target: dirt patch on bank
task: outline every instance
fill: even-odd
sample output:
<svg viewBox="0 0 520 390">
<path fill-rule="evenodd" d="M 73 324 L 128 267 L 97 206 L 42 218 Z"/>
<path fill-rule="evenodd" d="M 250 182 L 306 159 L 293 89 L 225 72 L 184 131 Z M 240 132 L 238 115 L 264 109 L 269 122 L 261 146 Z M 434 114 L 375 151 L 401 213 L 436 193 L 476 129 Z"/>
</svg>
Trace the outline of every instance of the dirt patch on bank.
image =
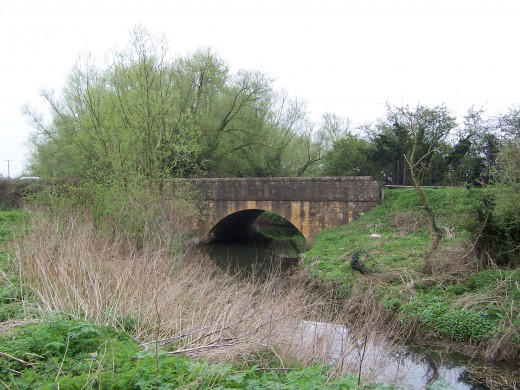
<svg viewBox="0 0 520 390">
<path fill-rule="evenodd" d="M 23 319 L 25 320 L 9 320 L 2 322 L 0 322 L 0 336 L 2 336 L 12 331 L 15 327 L 20 326 L 26 325 L 28 324 L 38 322 L 35 320 L 27 320 Z"/>
</svg>

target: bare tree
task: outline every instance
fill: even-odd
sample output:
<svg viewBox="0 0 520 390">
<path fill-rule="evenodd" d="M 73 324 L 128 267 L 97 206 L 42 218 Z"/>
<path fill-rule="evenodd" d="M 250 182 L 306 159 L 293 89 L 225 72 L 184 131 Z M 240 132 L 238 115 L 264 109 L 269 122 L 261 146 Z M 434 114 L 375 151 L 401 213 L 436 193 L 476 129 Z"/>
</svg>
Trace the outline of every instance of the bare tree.
<svg viewBox="0 0 520 390">
<path fill-rule="evenodd" d="M 408 106 L 403 107 L 388 107 L 389 114 L 397 124 L 405 127 L 411 140 L 411 147 L 404 156 L 406 162 L 410 171 L 410 176 L 416 192 L 428 216 L 430 231 L 432 235 L 430 246 L 424 260 L 424 266 L 425 272 L 431 272 L 431 256 L 438 246 L 442 239 L 442 231 L 438 225 L 432 208 L 421 186 L 421 179 L 424 172 L 427 168 L 433 154 L 437 149 L 441 143 L 456 126 L 455 119 L 444 106 L 439 106 L 432 108 L 422 106 L 418 106 L 413 110 Z"/>
</svg>

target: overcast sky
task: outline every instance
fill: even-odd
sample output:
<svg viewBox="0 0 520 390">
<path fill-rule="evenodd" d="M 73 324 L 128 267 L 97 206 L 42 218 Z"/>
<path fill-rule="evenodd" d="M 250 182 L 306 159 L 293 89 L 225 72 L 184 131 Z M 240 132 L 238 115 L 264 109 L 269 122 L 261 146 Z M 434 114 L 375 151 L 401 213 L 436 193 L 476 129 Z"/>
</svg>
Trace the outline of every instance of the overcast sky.
<svg viewBox="0 0 520 390">
<path fill-rule="evenodd" d="M 291 96 L 304 100 L 314 119 L 327 111 L 349 118 L 355 123 L 373 121 L 384 114 L 385 101 L 395 105 L 445 105 L 460 117 L 473 105 L 485 107 L 490 115 L 504 111 L 514 104 L 520 104 L 520 55 L 517 48 L 520 35 L 520 0 L 255 0 L 139 0 L 6 0 L 0 4 L 0 173 L 7 177 L 7 160 L 10 160 L 11 176 L 22 175 L 27 152 L 26 142 L 32 130 L 21 113 L 23 103 L 42 104 L 38 94 L 42 88 L 61 90 L 67 75 L 80 53 L 89 52 L 101 59 L 106 52 L 127 47 L 132 27 L 142 25 L 157 37 L 164 36 L 168 39 L 172 56 L 193 53 L 197 48 L 210 47 L 235 71 L 241 68 L 260 70 L 275 79 L 277 87 L 286 89 Z"/>
</svg>

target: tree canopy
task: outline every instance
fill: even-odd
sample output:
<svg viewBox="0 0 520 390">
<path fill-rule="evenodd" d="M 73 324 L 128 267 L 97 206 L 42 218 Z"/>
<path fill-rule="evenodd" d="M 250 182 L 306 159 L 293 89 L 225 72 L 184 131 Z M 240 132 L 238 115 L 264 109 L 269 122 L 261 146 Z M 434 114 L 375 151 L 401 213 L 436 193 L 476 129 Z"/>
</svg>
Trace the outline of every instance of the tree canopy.
<svg viewBox="0 0 520 390">
<path fill-rule="evenodd" d="M 42 115 L 29 107 L 23 109 L 36 130 L 32 139 L 34 148 L 31 160 L 31 171 L 43 176 L 103 175 L 122 179 L 137 175 L 156 181 L 169 177 L 200 176 L 267 176 L 303 174 L 315 162 L 313 146 L 309 146 L 307 153 L 302 153 L 299 145 L 312 144 L 308 139 L 311 132 L 304 105 L 281 92 L 274 91 L 270 77 L 253 70 L 242 70 L 232 74 L 224 61 L 209 49 L 202 49 L 187 57 L 169 58 L 166 41 L 155 39 L 143 28 L 136 28 L 132 33 L 132 39 L 128 48 L 114 54 L 110 61 L 100 68 L 90 56 L 82 56 L 71 71 L 61 94 L 56 97 L 51 91 L 43 91 L 42 95 L 51 110 L 51 119 L 48 124 L 42 119 Z"/>
<path fill-rule="evenodd" d="M 415 167 L 421 184 L 436 185 L 487 184 L 496 180 L 517 180 L 518 149 L 520 129 L 520 109 L 512 106 L 507 113 L 489 118 L 482 109 L 471 108 L 460 124 L 445 106 L 394 107 L 388 104 L 383 117 L 354 129 L 349 119 L 326 112 L 317 123 L 312 121 L 304 103 L 274 89 L 272 78 L 253 69 L 231 72 L 225 61 L 210 49 L 200 49 L 186 56 L 170 56 L 167 41 L 153 37 L 145 28 L 138 27 L 133 30 L 128 48 L 114 53 L 101 65 L 89 55 L 82 55 L 70 72 L 60 94 L 44 89 L 42 96 L 50 111 L 50 119 L 30 107 L 25 107 L 24 112 L 34 127 L 30 168 L 33 174 L 46 177 L 107 177 L 123 181 L 136 176 L 154 182 L 173 177 L 207 176 L 212 177 L 347 175 L 371 175 L 387 184 L 410 185 L 412 180 L 411 167 Z"/>
</svg>

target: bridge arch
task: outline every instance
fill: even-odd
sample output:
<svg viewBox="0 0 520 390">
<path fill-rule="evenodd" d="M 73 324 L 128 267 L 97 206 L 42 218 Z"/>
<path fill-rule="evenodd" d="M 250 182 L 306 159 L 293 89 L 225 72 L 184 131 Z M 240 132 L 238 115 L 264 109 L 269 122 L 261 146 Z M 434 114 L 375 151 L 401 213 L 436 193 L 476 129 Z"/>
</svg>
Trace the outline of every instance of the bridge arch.
<svg viewBox="0 0 520 390">
<path fill-rule="evenodd" d="M 335 177 L 289 178 L 222 178 L 192 179 L 184 180 L 183 183 L 188 183 L 203 199 L 199 216 L 194 218 L 194 228 L 204 237 L 223 219 L 237 212 L 248 210 L 266 210 L 279 215 L 289 221 L 300 231 L 307 241 L 307 246 L 311 246 L 316 233 L 322 230 L 350 222 L 376 206 L 381 198 L 381 184 L 370 177 Z"/>
<path fill-rule="evenodd" d="M 250 232 L 252 233 L 252 228 L 262 228 L 263 232 L 269 231 L 269 226 L 287 228 L 292 230 L 306 240 L 308 240 L 299 229 L 289 220 L 284 217 L 269 210 L 257 209 L 246 209 L 242 210 L 238 210 L 220 219 L 210 230 L 207 237 L 219 241 L 232 240 Z M 267 210 L 271 213 L 266 213 Z"/>
</svg>

